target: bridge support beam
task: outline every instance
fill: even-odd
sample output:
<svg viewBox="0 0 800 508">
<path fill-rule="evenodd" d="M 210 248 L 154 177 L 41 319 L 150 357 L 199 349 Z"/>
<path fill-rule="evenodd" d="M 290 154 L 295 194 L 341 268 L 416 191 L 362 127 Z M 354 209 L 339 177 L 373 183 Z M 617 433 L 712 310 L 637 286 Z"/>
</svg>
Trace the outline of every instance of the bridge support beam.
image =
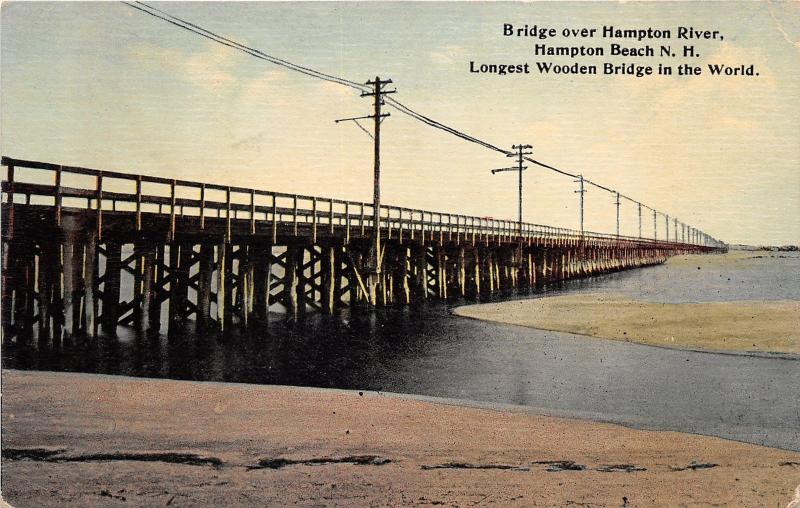
<svg viewBox="0 0 800 508">
<path fill-rule="evenodd" d="M 548 235 L 521 240 L 513 235 L 469 231 L 462 220 L 457 230 L 420 225 L 413 235 L 411 225 L 388 224 L 381 242 L 381 267 L 371 290 L 366 283 L 372 270 L 369 234 L 358 235 L 358 227 L 340 228 L 317 225 L 316 243 L 310 240 L 310 221 L 299 221 L 290 228 L 252 228 L 252 223 L 221 216 L 213 231 L 181 231 L 197 219 L 176 214 L 168 223 L 144 216 L 141 223 L 151 229 L 131 231 L 121 212 L 104 214 L 102 237 L 95 228 L 95 214 L 64 209 L 61 227 L 41 220 L 45 215 L 36 207 L 18 204 L 15 236 L 3 236 L 3 330 L 6 341 L 37 336 L 41 344 L 64 337 L 95 336 L 100 326 L 106 335 L 115 335 L 118 326 L 130 325 L 148 334 L 160 331 L 162 305 L 167 305 L 169 332 L 174 333 L 194 318 L 198 329 L 231 331 L 234 324 L 248 326 L 284 306 L 289 319 L 300 319 L 308 308 L 334 315 L 344 304 L 356 307 L 412 304 L 430 299 L 482 297 L 499 291 L 523 291 L 542 284 L 661 263 L 677 253 L 708 252 L 710 248 L 616 238 L 573 238 Z M 214 228 L 215 217 L 205 216 L 206 228 Z M 221 234 L 223 223 L 233 234 Z M 173 223 L 178 236 L 168 234 Z"/>
</svg>

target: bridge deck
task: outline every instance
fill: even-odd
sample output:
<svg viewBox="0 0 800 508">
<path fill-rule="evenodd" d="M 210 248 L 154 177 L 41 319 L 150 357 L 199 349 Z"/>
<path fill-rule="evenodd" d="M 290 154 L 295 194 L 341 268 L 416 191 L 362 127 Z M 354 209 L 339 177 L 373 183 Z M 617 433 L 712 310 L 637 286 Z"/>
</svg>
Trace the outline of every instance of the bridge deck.
<svg viewBox="0 0 800 508">
<path fill-rule="evenodd" d="M 660 263 L 675 254 L 713 252 L 717 247 L 695 243 L 636 238 L 578 231 L 532 224 L 382 205 L 377 238 L 374 230 L 372 206 L 366 203 L 233 187 L 3 158 L 8 175 L 2 186 L 3 289 L 2 294 L 3 333 L 5 338 L 52 340 L 75 335 L 97 336 L 99 328 L 112 336 L 119 325 L 130 325 L 145 331 L 159 331 L 165 322 L 170 331 L 192 318 L 198 326 L 229 330 L 233 324 L 245 325 L 279 310 L 294 320 L 310 309 L 331 313 L 345 305 L 360 307 L 407 304 L 427 299 L 476 298 L 500 290 L 515 290 L 562 280 Z"/>
<path fill-rule="evenodd" d="M 3 157 L 2 163 L 7 169 L 7 179 L 1 183 L 5 203 L 29 204 L 52 208 L 57 226 L 65 213 L 93 212 L 101 238 L 110 222 L 114 231 L 166 231 L 172 239 L 176 234 L 206 232 L 210 234 L 272 236 L 274 242 L 282 232 L 308 237 L 314 242 L 318 235 L 339 236 L 347 242 L 353 237 L 370 235 L 373 227 L 373 205 L 368 203 L 305 195 L 292 194 L 69 166 Z M 654 244 L 700 245 L 694 239 L 678 242 L 573 230 L 545 225 L 513 221 L 385 205 L 381 205 L 380 231 L 383 238 L 405 240 L 468 240 L 472 242 L 513 241 L 582 240 L 586 242 L 630 242 Z M 7 231 L 14 232 L 16 216 L 11 211 Z M 72 178 L 69 185 L 64 185 L 70 174 L 84 178 Z"/>
</svg>

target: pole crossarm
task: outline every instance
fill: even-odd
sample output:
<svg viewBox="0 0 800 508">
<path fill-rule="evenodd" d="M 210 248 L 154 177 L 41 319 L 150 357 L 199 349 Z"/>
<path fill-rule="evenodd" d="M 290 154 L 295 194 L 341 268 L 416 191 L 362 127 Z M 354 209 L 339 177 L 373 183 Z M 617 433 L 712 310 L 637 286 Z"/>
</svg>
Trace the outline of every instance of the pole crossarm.
<svg viewBox="0 0 800 508">
<path fill-rule="evenodd" d="M 373 135 L 369 130 L 362 126 L 359 120 L 366 119 L 371 119 L 373 118 L 372 114 L 367 116 L 355 117 L 350 118 L 338 119 L 333 122 L 338 123 L 342 122 L 351 121 L 360 129 L 368 135 L 371 139 L 375 139 Z M 390 116 L 387 112 L 381 115 L 381 119 Z"/>
<path fill-rule="evenodd" d="M 507 152 L 506 157 L 517 157 L 517 166 L 492 169 L 491 174 L 496 174 L 501 172 L 518 171 L 518 228 L 521 239 L 523 228 L 523 184 L 522 173 L 529 168 L 523 165 L 526 155 L 532 155 L 532 145 L 524 144 L 512 145 L 512 149 L 517 152 Z"/>
<path fill-rule="evenodd" d="M 520 171 L 519 167 L 505 167 L 507 168 L 502 168 L 492 169 L 490 173 L 495 174 L 500 172 L 513 171 Z M 526 166 L 522 166 L 521 170 L 524 171 L 529 168 Z"/>
</svg>

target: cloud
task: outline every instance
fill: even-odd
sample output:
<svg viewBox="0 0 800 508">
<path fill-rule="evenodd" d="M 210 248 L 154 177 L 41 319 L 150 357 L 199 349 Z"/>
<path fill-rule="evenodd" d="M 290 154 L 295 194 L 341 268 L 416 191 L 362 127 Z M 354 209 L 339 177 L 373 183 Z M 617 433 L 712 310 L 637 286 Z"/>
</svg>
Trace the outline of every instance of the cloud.
<svg viewBox="0 0 800 508">
<path fill-rule="evenodd" d="M 168 72 L 173 76 L 179 76 L 190 84 L 206 91 L 218 94 L 230 92 L 237 83 L 237 79 L 234 72 L 236 62 L 230 49 L 223 46 L 211 45 L 207 46 L 205 50 L 188 54 L 179 50 L 157 46 L 149 43 L 144 43 L 133 46 L 128 52 L 129 58 L 138 64 Z"/>
<path fill-rule="evenodd" d="M 128 58 L 138 64 L 162 67 L 173 67 L 180 64 L 182 57 L 181 53 L 175 50 L 148 43 L 140 43 L 129 48 L 128 53 Z"/>
<path fill-rule="evenodd" d="M 318 85 L 321 89 L 322 93 L 339 97 L 352 97 L 355 92 L 352 88 L 337 84 L 337 83 L 326 81 Z"/>
<path fill-rule="evenodd" d="M 245 81 L 240 84 L 238 99 L 240 102 L 251 103 L 275 102 L 277 97 L 275 92 L 279 88 L 288 86 L 289 79 L 285 71 L 277 69 L 270 69 L 261 73 L 254 78 Z M 279 99 L 281 103 L 286 102 L 285 98 Z"/>
<path fill-rule="evenodd" d="M 222 46 L 214 46 L 208 51 L 196 53 L 188 58 L 183 65 L 182 69 L 187 79 L 194 84 L 214 93 L 223 93 L 229 91 L 236 81 L 232 71 L 235 64 L 230 49 Z"/>
<path fill-rule="evenodd" d="M 431 52 L 429 55 L 431 61 L 437 64 L 449 65 L 461 61 L 466 52 L 466 51 L 462 46 L 448 45 Z"/>
</svg>

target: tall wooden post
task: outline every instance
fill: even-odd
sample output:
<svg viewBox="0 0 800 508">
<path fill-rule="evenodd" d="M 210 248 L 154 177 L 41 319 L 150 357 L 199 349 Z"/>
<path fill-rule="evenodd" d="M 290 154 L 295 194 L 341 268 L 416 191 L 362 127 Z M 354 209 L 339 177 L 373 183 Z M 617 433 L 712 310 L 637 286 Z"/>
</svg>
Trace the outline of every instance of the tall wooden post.
<svg viewBox="0 0 800 508">
<path fill-rule="evenodd" d="M 197 320 L 201 327 L 209 327 L 211 319 L 211 294 L 214 271 L 214 246 L 208 242 L 204 242 L 200 244 L 198 282 L 198 313 Z"/>
<path fill-rule="evenodd" d="M 158 247 L 148 243 L 143 246 L 142 256 L 141 293 L 139 320 L 136 325 L 141 331 L 148 332 L 155 328 L 152 323 L 152 309 L 155 301 L 157 301 L 157 296 L 154 292 L 154 286 L 156 274 L 156 250 Z"/>
<path fill-rule="evenodd" d="M 466 297 L 466 259 L 465 248 L 460 245 L 458 253 L 458 279 L 460 290 L 461 297 Z"/>
<path fill-rule="evenodd" d="M 74 254 L 77 247 L 74 238 L 68 238 L 62 246 L 63 294 L 63 298 L 64 334 L 68 337 L 73 337 L 75 333 L 75 324 L 77 319 L 75 315 L 75 300 L 76 294 L 74 270 L 75 266 L 74 258 Z M 18 296 L 15 300 L 16 311 L 20 307 Z M 109 267 L 107 262 L 106 269 L 106 274 L 108 274 Z M 106 305 L 104 299 L 104 315 L 106 312 Z M 19 326 L 19 320 L 15 318 L 15 323 Z M 108 286 L 108 282 L 106 282 L 106 289 Z"/>
<path fill-rule="evenodd" d="M 222 329 L 228 332 L 231 331 L 233 312 L 233 294 L 234 290 L 233 277 L 233 262 L 234 258 L 233 245 L 228 241 L 222 246 L 224 254 L 221 260 L 221 265 L 220 269 L 222 284 L 220 287 L 224 287 L 222 298 L 217 297 L 218 307 L 222 311 L 219 317 L 219 322 Z M 221 299 L 223 305 L 219 305 Z"/>
<path fill-rule="evenodd" d="M 336 306 L 336 289 L 335 289 L 337 277 L 336 276 L 337 272 L 335 247 L 327 245 L 322 247 L 322 263 L 323 293 L 321 296 L 323 310 L 328 314 L 333 314 Z"/>
<path fill-rule="evenodd" d="M 473 247 L 474 271 L 474 285 L 475 293 L 476 297 L 479 297 L 481 293 L 481 265 L 482 259 L 479 248 L 477 246 Z"/>
<path fill-rule="evenodd" d="M 306 286 L 306 278 L 304 269 L 306 249 L 302 246 L 301 246 L 295 250 L 296 257 L 293 284 L 295 288 L 296 298 L 296 315 L 303 316 L 306 312 L 307 301 Z"/>
<path fill-rule="evenodd" d="M 97 268 L 97 238 L 94 233 L 90 233 L 87 238 L 85 250 L 84 265 L 84 285 L 85 289 L 84 308 L 84 316 L 83 327 L 87 336 L 96 338 L 98 330 L 97 316 L 99 307 L 96 288 Z"/>
<path fill-rule="evenodd" d="M 414 247 L 414 266 L 416 279 L 417 295 L 421 300 L 428 300 L 428 247 L 424 244 L 422 244 Z"/>
<path fill-rule="evenodd" d="M 106 242 L 106 263 L 104 279 L 103 300 L 103 311 L 102 315 L 103 325 L 103 329 L 107 334 L 115 335 L 119 314 L 120 286 L 121 264 L 121 245 L 117 242 Z"/>
<path fill-rule="evenodd" d="M 53 291 L 53 286 L 52 282 L 55 276 L 60 278 L 60 273 L 57 271 L 58 263 L 55 258 L 51 242 L 46 242 L 40 245 L 40 253 L 38 257 L 38 270 L 37 289 L 39 296 L 38 308 L 39 318 L 39 341 L 44 342 L 51 339 L 51 319 Z M 3 321 L 8 321 L 8 314 L 3 314 Z M 5 293 L 6 289 L 4 286 L 3 290 Z M 8 270 L 5 266 L 3 270 Z"/>
<path fill-rule="evenodd" d="M 287 315 L 295 320 L 298 316 L 299 307 L 298 296 L 300 289 L 298 274 L 298 256 L 297 251 L 303 249 L 298 249 L 293 245 L 288 245 L 285 256 L 285 263 L 286 267 L 284 276 L 285 298 L 285 305 L 287 309 Z"/>
<path fill-rule="evenodd" d="M 217 308 L 217 321 L 221 331 L 225 332 L 228 328 L 227 316 L 229 311 L 226 306 L 230 300 L 229 275 L 230 260 L 229 243 L 225 242 L 221 242 L 217 247 L 217 261 L 216 265 L 217 273 L 217 292 L 216 296 Z"/>
<path fill-rule="evenodd" d="M 164 268 L 165 251 L 166 247 L 163 243 L 157 243 L 154 248 L 155 252 L 154 269 L 155 273 L 154 278 L 154 287 L 150 307 L 149 323 L 148 324 L 150 331 L 157 332 L 161 329 L 161 312 L 163 292 L 163 285 L 165 277 Z"/>
<path fill-rule="evenodd" d="M 333 292 L 334 308 L 339 307 L 342 303 L 343 262 L 342 260 L 343 254 L 343 247 L 338 245 L 333 248 L 333 262 L 334 266 L 333 277 Z"/>
<path fill-rule="evenodd" d="M 249 324 L 253 308 L 253 267 L 251 257 L 251 250 L 250 246 L 246 244 L 241 244 L 239 250 L 238 298 L 241 315 L 241 322 L 246 328 Z"/>
<path fill-rule="evenodd" d="M 253 270 L 254 282 L 253 281 L 254 301 L 254 313 L 259 319 L 266 320 L 268 317 L 270 302 L 271 270 L 272 270 L 271 259 L 271 246 L 259 246 L 256 250 L 255 258 L 252 260 L 254 264 Z"/>
</svg>

